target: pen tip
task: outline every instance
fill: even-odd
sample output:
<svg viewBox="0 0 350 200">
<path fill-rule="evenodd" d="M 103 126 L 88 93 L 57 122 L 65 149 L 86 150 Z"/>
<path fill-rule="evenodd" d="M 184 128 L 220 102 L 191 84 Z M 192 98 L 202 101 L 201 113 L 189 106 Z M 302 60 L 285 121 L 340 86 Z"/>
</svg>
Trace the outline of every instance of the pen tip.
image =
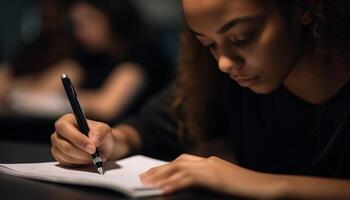
<svg viewBox="0 0 350 200">
<path fill-rule="evenodd" d="M 104 175 L 104 171 L 100 166 L 98 169 L 98 172 L 102 175 Z"/>
</svg>

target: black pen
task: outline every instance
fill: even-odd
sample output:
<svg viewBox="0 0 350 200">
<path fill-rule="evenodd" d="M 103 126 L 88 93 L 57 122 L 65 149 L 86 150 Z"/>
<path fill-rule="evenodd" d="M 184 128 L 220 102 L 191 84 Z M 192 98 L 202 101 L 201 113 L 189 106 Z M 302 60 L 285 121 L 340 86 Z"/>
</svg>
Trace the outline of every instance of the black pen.
<svg viewBox="0 0 350 200">
<path fill-rule="evenodd" d="M 61 77 L 62 82 L 68 98 L 73 111 L 80 131 L 86 135 L 88 135 L 89 131 L 89 129 L 87 121 L 84 113 L 79 103 L 76 92 L 70 80 L 66 74 L 62 74 Z M 104 172 L 101 158 L 99 152 L 96 147 L 96 151 L 92 156 L 93 162 L 97 168 L 98 172 L 103 176 Z"/>
</svg>

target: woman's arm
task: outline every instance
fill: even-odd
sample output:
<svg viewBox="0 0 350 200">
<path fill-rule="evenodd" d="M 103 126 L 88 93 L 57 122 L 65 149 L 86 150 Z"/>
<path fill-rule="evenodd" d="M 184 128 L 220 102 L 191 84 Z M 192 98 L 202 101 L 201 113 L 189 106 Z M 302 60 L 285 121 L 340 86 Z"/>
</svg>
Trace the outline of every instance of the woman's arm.
<svg viewBox="0 0 350 200">
<path fill-rule="evenodd" d="M 79 98 L 83 106 L 87 113 L 96 117 L 102 120 L 108 120 L 112 119 L 120 114 L 130 102 L 140 91 L 143 87 L 145 83 L 145 75 L 143 71 L 137 64 L 129 63 L 124 63 L 117 67 L 111 74 L 108 78 L 103 85 L 101 89 L 88 91 L 84 90 L 79 90 Z"/>
<path fill-rule="evenodd" d="M 322 178 L 311 177 L 297 176 L 289 176 L 283 175 L 285 176 L 278 176 L 278 178 L 284 182 L 284 186 L 281 189 L 280 195 L 284 198 L 284 197 L 294 199 L 350 199 L 350 180 L 342 180 Z"/>
<path fill-rule="evenodd" d="M 62 86 L 60 78 L 60 75 L 64 73 L 69 75 L 70 78 L 75 85 L 79 85 L 83 77 L 82 76 L 81 68 L 74 60 L 66 59 L 61 61 L 54 65 L 50 66 L 44 71 L 40 73 L 33 75 L 25 75 L 21 77 L 17 78 L 13 80 L 14 89 L 17 89 L 26 91 L 30 91 L 36 93 L 57 93 L 62 91 Z"/>
<path fill-rule="evenodd" d="M 0 78 L 1 82 L 0 87 L 0 105 L 4 103 L 5 103 L 6 100 L 9 93 L 10 89 L 12 85 L 12 76 L 10 66 L 7 64 L 5 63 L 0 65 Z"/>
<path fill-rule="evenodd" d="M 194 186 L 199 186 L 223 193 L 239 196 L 257 199 L 350 199 L 350 180 L 341 180 L 322 178 L 300 176 L 284 175 L 279 175 L 263 173 L 258 172 L 243 168 L 216 157 L 205 158 L 189 155 L 183 155 L 172 162 L 163 166 L 157 167 L 150 170 L 141 175 L 141 180 L 146 184 L 160 187 L 163 191 L 167 193 Z"/>
<path fill-rule="evenodd" d="M 168 87 L 145 103 L 140 110 L 138 114 L 125 121 L 120 125 L 118 125 L 114 128 L 116 137 L 121 136 L 126 143 L 128 149 L 126 151 L 128 155 L 135 153 L 141 153 L 144 155 L 165 160 L 172 160 L 178 156 L 183 152 L 184 148 L 180 140 L 178 133 L 178 129 L 171 112 L 172 95 L 172 91 L 170 87 Z M 115 150 L 116 153 L 117 157 L 118 149 Z M 116 148 L 119 148 L 117 144 Z"/>
</svg>

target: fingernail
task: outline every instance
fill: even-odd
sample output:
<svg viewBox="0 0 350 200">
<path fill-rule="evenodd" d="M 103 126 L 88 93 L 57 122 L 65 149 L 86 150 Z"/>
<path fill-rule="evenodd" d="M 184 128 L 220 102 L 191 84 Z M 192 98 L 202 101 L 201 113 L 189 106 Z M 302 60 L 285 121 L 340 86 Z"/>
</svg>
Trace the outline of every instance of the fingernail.
<svg viewBox="0 0 350 200">
<path fill-rule="evenodd" d="M 141 177 L 141 181 L 145 184 L 149 184 L 150 182 L 149 178 L 145 177 Z"/>
<path fill-rule="evenodd" d="M 154 187 L 154 184 L 148 180 L 143 180 L 142 182 L 144 185 Z"/>
<path fill-rule="evenodd" d="M 146 175 L 146 172 L 143 173 L 138 176 L 143 177 Z"/>
<path fill-rule="evenodd" d="M 161 189 L 164 193 L 170 193 L 172 190 L 173 189 L 169 186 L 165 186 L 165 187 Z"/>
<path fill-rule="evenodd" d="M 86 151 L 91 154 L 95 153 L 95 146 L 90 144 L 88 146 L 87 144 Z"/>
<path fill-rule="evenodd" d="M 161 181 L 158 181 L 153 184 L 155 187 L 160 187 L 161 183 Z"/>
</svg>

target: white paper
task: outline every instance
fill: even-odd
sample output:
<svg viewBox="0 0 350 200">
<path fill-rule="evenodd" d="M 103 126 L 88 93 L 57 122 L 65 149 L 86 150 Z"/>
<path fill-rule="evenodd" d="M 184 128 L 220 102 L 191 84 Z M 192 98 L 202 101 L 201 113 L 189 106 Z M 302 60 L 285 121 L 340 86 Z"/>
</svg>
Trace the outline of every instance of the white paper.
<svg viewBox="0 0 350 200">
<path fill-rule="evenodd" d="M 148 196 L 153 195 L 158 195 L 162 193 L 160 189 L 145 186 L 140 182 L 139 175 L 142 173 L 153 167 L 159 166 L 165 164 L 166 162 L 154 159 L 139 155 L 137 155 L 114 162 L 104 163 L 105 174 L 101 175 L 98 173 L 96 167 L 92 165 L 81 168 L 67 168 L 62 166 L 57 162 L 14 164 L 0 164 L 0 173 L 12 175 L 21 177 L 46 181 L 80 185 L 85 185 L 106 188 L 118 191 L 132 197 Z"/>
</svg>

